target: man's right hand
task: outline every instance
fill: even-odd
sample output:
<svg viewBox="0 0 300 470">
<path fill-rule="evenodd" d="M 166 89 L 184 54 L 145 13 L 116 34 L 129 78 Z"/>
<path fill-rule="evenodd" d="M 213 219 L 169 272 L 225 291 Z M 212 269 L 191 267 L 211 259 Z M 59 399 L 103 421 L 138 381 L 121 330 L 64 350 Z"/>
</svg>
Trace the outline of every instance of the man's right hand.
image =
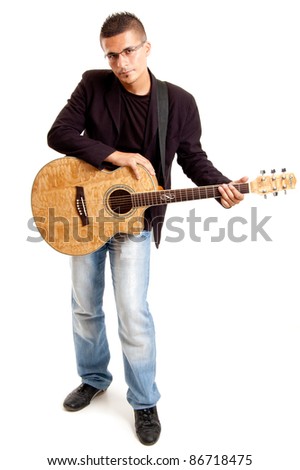
<svg viewBox="0 0 300 470">
<path fill-rule="evenodd" d="M 140 175 L 138 167 L 138 163 L 139 164 L 143 165 L 149 172 L 153 177 L 155 175 L 155 171 L 151 163 L 148 159 L 137 153 L 130 153 L 115 151 L 107 157 L 104 161 L 110 162 L 116 166 L 120 166 L 121 167 L 126 166 L 130 167 L 133 171 L 137 179 L 140 179 Z"/>
</svg>

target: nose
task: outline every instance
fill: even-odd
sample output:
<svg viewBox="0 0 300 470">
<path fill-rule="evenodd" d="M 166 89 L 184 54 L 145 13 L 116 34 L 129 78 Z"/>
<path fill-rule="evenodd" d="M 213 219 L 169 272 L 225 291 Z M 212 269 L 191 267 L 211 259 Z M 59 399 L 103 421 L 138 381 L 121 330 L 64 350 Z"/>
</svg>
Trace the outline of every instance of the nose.
<svg viewBox="0 0 300 470">
<path fill-rule="evenodd" d="M 117 60 L 117 64 L 119 67 L 123 67 L 128 64 L 128 62 L 127 58 L 125 54 L 120 53 Z"/>
</svg>

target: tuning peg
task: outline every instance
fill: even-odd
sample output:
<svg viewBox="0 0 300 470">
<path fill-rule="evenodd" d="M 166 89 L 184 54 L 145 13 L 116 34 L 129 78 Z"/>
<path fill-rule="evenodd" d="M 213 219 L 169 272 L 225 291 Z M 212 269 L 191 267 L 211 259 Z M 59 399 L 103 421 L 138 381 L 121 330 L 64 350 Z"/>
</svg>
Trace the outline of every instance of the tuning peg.
<svg viewBox="0 0 300 470">
<path fill-rule="evenodd" d="M 286 172 L 286 168 L 282 168 L 281 172 L 282 170 L 282 173 L 284 173 Z"/>
<path fill-rule="evenodd" d="M 274 193 L 273 191 L 273 196 L 278 196 L 278 192 L 276 190 Z"/>
<path fill-rule="evenodd" d="M 265 176 L 264 176 L 266 172 L 264 171 L 266 170 L 261 170 L 260 173 L 262 176 L 262 181 L 265 181 Z"/>
<path fill-rule="evenodd" d="M 273 174 L 277 171 L 274 169 L 272 169 L 271 172 Z"/>
</svg>

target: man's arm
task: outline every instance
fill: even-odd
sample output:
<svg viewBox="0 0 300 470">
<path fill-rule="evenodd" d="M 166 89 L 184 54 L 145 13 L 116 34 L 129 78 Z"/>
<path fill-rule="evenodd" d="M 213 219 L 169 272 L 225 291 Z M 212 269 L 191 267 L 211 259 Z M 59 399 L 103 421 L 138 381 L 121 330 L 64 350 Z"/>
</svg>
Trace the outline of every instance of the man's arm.
<svg viewBox="0 0 300 470">
<path fill-rule="evenodd" d="M 67 103 L 60 112 L 56 118 L 47 136 L 48 145 L 55 150 L 63 154 L 80 158 L 99 168 L 103 167 L 102 162 L 111 154 L 116 150 L 114 148 L 98 140 L 92 138 L 88 135 L 86 130 L 87 126 L 86 117 L 88 113 L 88 106 L 89 106 L 87 89 L 85 83 L 85 73 L 81 81 L 75 89 Z"/>
<path fill-rule="evenodd" d="M 233 185 L 231 181 L 218 170 L 207 157 L 201 146 L 201 124 L 198 109 L 194 98 L 191 96 L 189 108 L 186 121 L 183 130 L 183 138 L 178 153 L 178 162 L 182 167 L 187 176 L 199 186 L 203 185 L 216 184 L 220 183 L 219 191 L 222 197 L 218 200 L 224 208 L 229 208 L 239 203 L 244 199 L 244 195 L 237 190 Z M 233 183 L 245 183 L 249 178 L 243 177 Z"/>
</svg>

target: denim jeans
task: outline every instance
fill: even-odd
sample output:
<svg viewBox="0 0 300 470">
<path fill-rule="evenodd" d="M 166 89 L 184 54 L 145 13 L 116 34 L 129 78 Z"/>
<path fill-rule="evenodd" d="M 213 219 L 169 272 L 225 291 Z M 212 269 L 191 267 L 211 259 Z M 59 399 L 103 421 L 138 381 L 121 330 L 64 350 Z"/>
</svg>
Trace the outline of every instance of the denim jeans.
<svg viewBox="0 0 300 470">
<path fill-rule="evenodd" d="M 156 362 L 155 334 L 153 320 L 147 304 L 147 294 L 149 279 L 150 249 L 151 239 L 150 231 L 143 231 L 139 236 L 121 234 L 115 236 L 97 251 L 91 254 L 71 258 L 72 280 L 72 297 L 73 331 L 77 365 L 77 369 L 82 381 L 99 389 L 107 389 L 112 381 L 112 376 L 108 369 L 110 354 L 105 325 L 105 315 L 103 309 L 103 298 L 105 283 L 105 263 L 108 252 L 109 256 L 116 305 L 118 316 L 118 332 L 122 347 L 125 375 L 125 379 L 128 386 L 127 399 L 134 409 L 141 409 L 155 406 L 160 396 L 155 382 Z"/>
</svg>

